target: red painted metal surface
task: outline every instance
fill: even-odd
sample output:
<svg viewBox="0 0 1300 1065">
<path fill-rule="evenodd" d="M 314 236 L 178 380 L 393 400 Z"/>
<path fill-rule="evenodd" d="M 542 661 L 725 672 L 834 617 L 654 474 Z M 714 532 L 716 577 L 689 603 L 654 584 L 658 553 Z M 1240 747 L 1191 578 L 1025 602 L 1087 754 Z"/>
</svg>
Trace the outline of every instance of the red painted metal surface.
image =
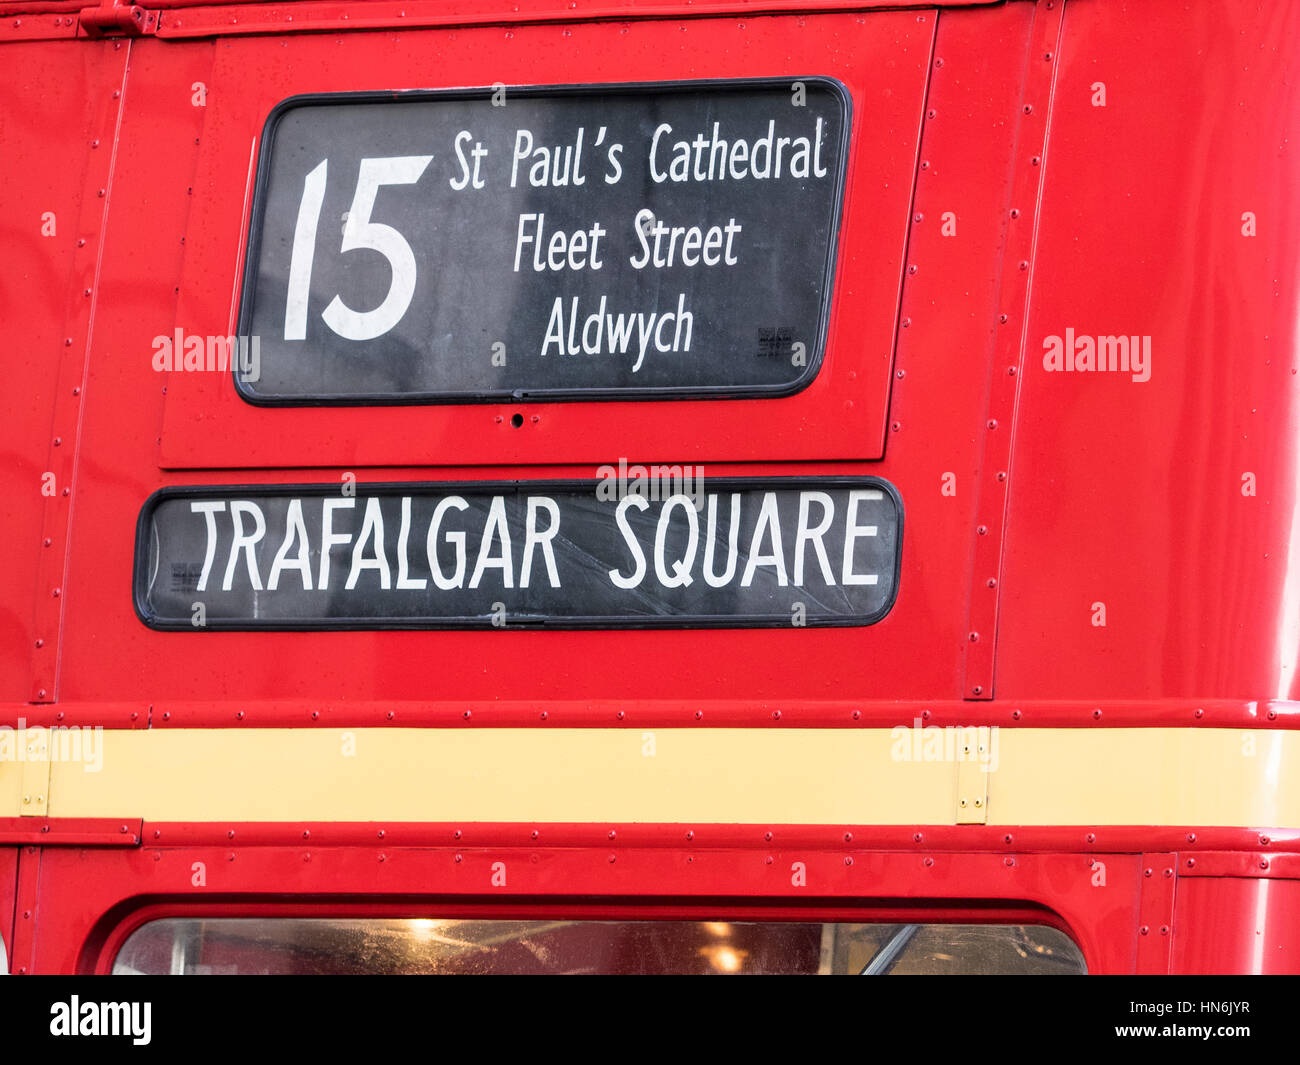
<svg viewBox="0 0 1300 1065">
<path fill-rule="evenodd" d="M 14 913 L 14 908 L 17 885 L 17 847 L 0 846 L 0 940 L 3 940 L 4 952 L 7 960 L 12 954 Z"/>
<path fill-rule="evenodd" d="M 1229 877 L 1192 879 L 1179 883 L 1175 916 L 1178 933 L 1173 940 L 1173 968 L 1178 973 L 1203 974 L 1242 972 L 1269 974 L 1293 974 L 1300 969 L 1300 924 L 1294 916 L 1300 909 L 1300 879 L 1253 879 Z"/>
<path fill-rule="evenodd" d="M 0 192 L 8 211 L 0 302 L 11 358 L 1 441 L 8 565 L 0 568 L 0 721 L 116 727 L 560 726 L 837 727 L 986 723 L 1027 727 L 1296 727 L 1300 722 L 1300 286 L 1296 63 L 1300 56 L 1300 6 L 1063 0 L 868 12 L 821 3 L 535 3 L 151 5 L 150 33 L 89 40 L 79 3 L 0 3 Z M 535 404 L 522 431 L 491 420 L 514 407 L 269 412 L 241 405 L 224 378 L 153 373 L 151 337 L 172 332 L 230 333 L 250 171 L 266 111 L 284 95 L 327 89 L 785 75 L 839 75 L 853 91 L 855 140 L 830 356 L 818 384 L 796 398 L 766 403 Z M 633 461 L 700 461 L 708 474 L 872 472 L 898 485 L 907 513 L 900 597 L 887 619 L 866 629 L 692 632 L 154 633 L 137 622 L 128 597 L 135 519 L 143 499 L 163 484 L 513 477 L 582 476 L 624 455 Z M 702 829 L 699 851 L 683 849 L 676 826 L 641 826 L 613 853 L 575 827 L 544 826 L 546 849 L 513 835 L 519 826 L 467 826 L 463 851 L 436 826 L 398 826 L 382 851 L 352 826 L 310 826 L 312 847 L 288 846 L 275 826 L 145 826 L 142 846 L 90 846 L 96 826 L 4 824 L 0 851 L 0 921 L 14 970 L 104 969 L 145 895 L 214 912 L 244 896 L 303 892 L 380 912 L 383 896 L 487 895 L 475 878 L 500 853 L 518 864 L 509 906 L 585 893 L 650 914 L 642 899 L 762 898 L 772 914 L 808 912 L 776 879 L 780 859 L 748 825 Z M 805 826 L 794 838 L 820 877 L 819 912 L 847 915 L 865 896 L 931 904 L 955 918 L 986 904 L 1047 907 L 1081 944 L 1092 971 L 1300 971 L 1297 826 L 1177 827 L 856 826 L 851 849 Z M 1046 370 L 1045 337 L 1149 335 L 1152 376 Z M 191 889 L 183 873 L 194 860 L 222 870 L 218 888 Z M 1093 887 L 1090 861 L 1106 863 L 1107 887 Z"/>
</svg>

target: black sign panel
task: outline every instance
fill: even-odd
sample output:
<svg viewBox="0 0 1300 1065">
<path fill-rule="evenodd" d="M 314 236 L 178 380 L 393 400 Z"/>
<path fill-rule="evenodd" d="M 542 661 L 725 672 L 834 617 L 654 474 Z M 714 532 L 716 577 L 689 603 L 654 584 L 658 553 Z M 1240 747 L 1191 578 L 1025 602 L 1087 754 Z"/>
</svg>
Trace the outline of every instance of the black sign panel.
<svg viewBox="0 0 1300 1065">
<path fill-rule="evenodd" d="M 867 625 L 885 616 L 897 593 L 902 506 L 891 485 L 874 477 L 712 479 L 689 467 L 633 467 L 593 481 L 353 485 L 351 494 L 334 485 L 164 488 L 145 504 L 138 525 L 134 588 L 136 612 L 151 627 L 166 629 L 444 628 L 541 626 L 563 628 Z"/>
<path fill-rule="evenodd" d="M 244 398 L 259 404 L 395 403 L 584 398 L 661 398 L 788 395 L 810 383 L 823 357 L 847 150 L 849 98 L 839 81 L 808 79 L 306 96 L 289 99 L 273 112 L 264 131 L 238 332 L 259 356 L 234 374 Z"/>
</svg>

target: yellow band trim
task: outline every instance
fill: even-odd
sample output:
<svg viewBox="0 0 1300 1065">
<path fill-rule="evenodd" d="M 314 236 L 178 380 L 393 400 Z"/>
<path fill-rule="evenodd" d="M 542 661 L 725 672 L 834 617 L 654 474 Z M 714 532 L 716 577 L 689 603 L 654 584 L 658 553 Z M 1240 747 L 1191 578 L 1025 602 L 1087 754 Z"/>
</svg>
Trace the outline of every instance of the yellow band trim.
<svg viewBox="0 0 1300 1065">
<path fill-rule="evenodd" d="M 954 759 L 954 742 L 980 735 L 973 730 L 655 729 L 377 729 L 105 730 L 72 743 L 72 734 L 49 734 L 48 816 L 65 818 L 140 817 L 154 821 L 425 821 L 954 824 L 972 821 L 958 806 L 961 793 L 971 794 L 971 765 Z M 1108 824 L 1295 827 L 1300 824 L 1300 732 L 1155 728 L 1151 729 L 983 729 L 988 767 L 987 823 L 1015 825 Z M 24 814 L 23 779 L 33 775 L 15 752 L 30 737 L 0 729 L 0 817 Z"/>
</svg>

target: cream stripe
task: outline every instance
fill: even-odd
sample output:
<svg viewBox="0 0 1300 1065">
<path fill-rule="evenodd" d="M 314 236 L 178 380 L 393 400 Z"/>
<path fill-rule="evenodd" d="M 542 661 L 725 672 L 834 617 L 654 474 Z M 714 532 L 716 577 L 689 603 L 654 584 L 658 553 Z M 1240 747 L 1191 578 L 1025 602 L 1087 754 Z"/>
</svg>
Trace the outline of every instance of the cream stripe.
<svg viewBox="0 0 1300 1065">
<path fill-rule="evenodd" d="M 927 729 L 917 745 L 911 730 L 707 729 L 380 729 L 119 730 L 102 732 L 102 764 L 61 760 L 55 737 L 48 812 L 53 817 L 138 817 L 158 821 L 434 821 L 956 824 L 957 764 L 925 758 L 943 732 Z M 1294 827 L 1300 824 L 1300 732 L 1215 729 L 1001 729 L 992 745 L 988 813 L 990 825 L 1100 824 Z M 0 761 L 0 817 L 22 814 L 22 764 Z"/>
</svg>

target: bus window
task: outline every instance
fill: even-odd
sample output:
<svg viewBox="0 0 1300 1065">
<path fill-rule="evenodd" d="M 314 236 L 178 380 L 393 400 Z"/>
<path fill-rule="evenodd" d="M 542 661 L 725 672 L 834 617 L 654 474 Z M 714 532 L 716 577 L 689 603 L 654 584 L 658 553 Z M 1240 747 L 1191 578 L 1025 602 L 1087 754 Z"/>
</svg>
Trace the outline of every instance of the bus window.
<svg viewBox="0 0 1300 1065">
<path fill-rule="evenodd" d="M 1083 974 L 1087 970 L 1080 951 L 1064 932 L 1045 926 L 998 925 L 761 923 L 717 921 L 635 921 L 311 918 L 183 918 L 160 919 L 141 926 L 126 941 L 114 961 L 113 974 L 274 974 L 278 975 L 465 974 L 807 974 L 838 975 L 933 974 L 1022 975 Z"/>
</svg>

